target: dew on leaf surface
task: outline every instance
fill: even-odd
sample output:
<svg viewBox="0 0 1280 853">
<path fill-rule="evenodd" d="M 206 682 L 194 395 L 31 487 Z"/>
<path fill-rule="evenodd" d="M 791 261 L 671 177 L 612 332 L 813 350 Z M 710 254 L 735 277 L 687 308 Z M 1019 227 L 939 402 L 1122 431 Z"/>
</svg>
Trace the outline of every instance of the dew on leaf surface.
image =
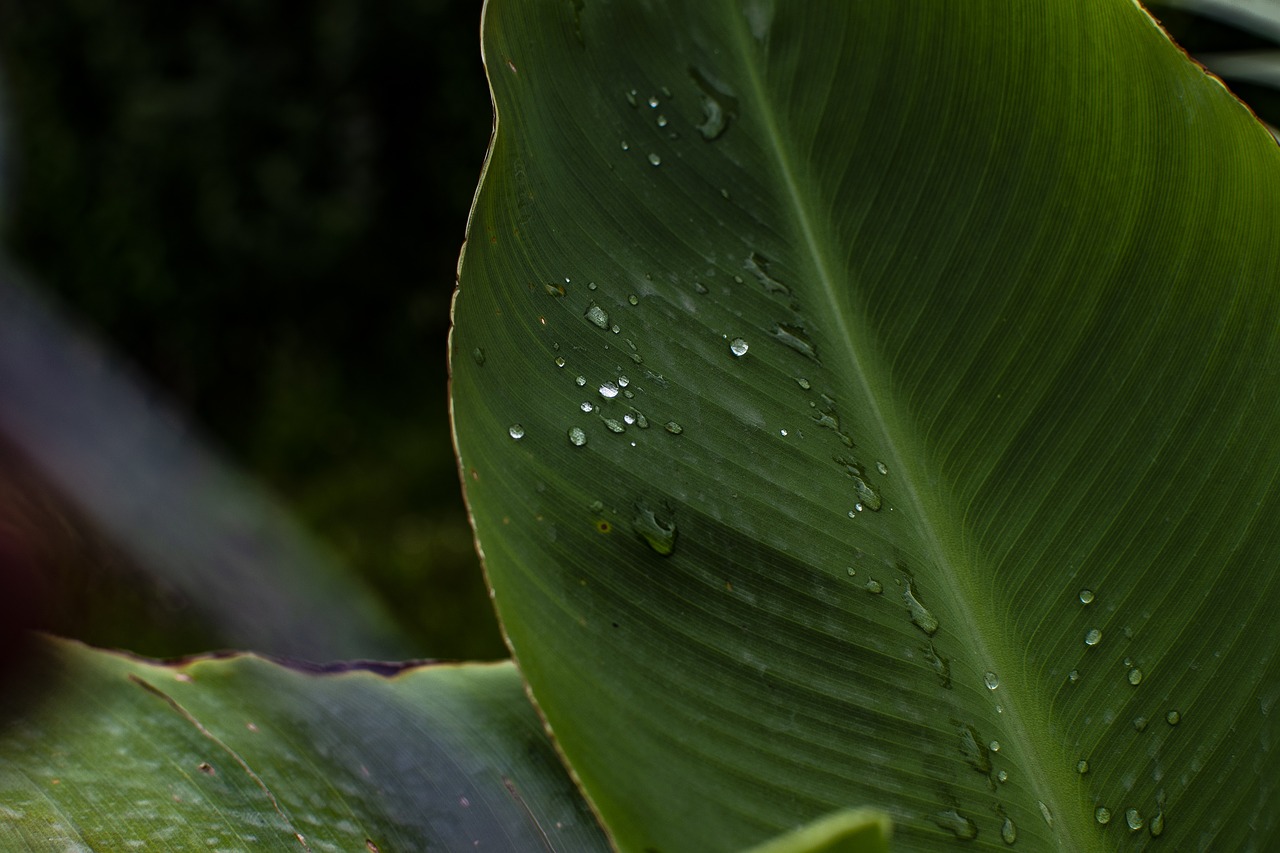
<svg viewBox="0 0 1280 853">
<path fill-rule="evenodd" d="M 1003 822 L 1001 828 L 1001 837 L 1004 842 L 1011 845 L 1015 843 L 1017 839 L 1017 835 L 1016 828 L 1013 822 L 1010 818 L 1006 817 Z"/>
<path fill-rule="evenodd" d="M 739 337 L 734 339 L 730 343 L 730 352 L 736 357 L 740 357 L 746 354 L 749 348 L 748 344 L 743 338 Z"/>
<path fill-rule="evenodd" d="M 674 519 L 661 519 L 655 511 L 643 502 L 638 502 L 635 506 L 636 513 L 632 523 L 634 531 L 657 553 L 663 556 L 668 556 L 674 551 L 677 537 L 677 527 Z"/>
<path fill-rule="evenodd" d="M 1181 716 L 1179 711 L 1175 709 L 1167 712 L 1166 717 L 1166 721 L 1170 726 L 1174 726 L 1178 725 L 1181 719 Z"/>
<path fill-rule="evenodd" d="M 952 833 L 958 840 L 974 840 L 978 835 L 978 828 L 974 822 L 954 809 L 936 812 L 932 817 L 933 822 L 939 827 Z"/>
<path fill-rule="evenodd" d="M 984 672 L 983 681 L 988 690 L 993 690 L 993 691 L 999 687 L 1000 681 L 999 676 L 993 671 Z"/>
<path fill-rule="evenodd" d="M 903 593 L 903 597 L 908 609 L 911 620 L 921 631 L 930 636 L 936 633 L 940 625 L 939 621 L 925 606 L 917 596 L 912 581 L 908 578 Z"/>
<path fill-rule="evenodd" d="M 1127 672 L 1127 679 L 1130 684 L 1136 686 L 1140 684 L 1143 678 L 1143 673 L 1140 668 L 1134 667 Z"/>
<path fill-rule="evenodd" d="M 609 418 L 602 418 L 603 423 L 605 424 L 606 428 L 615 433 L 623 433 L 625 429 L 624 425 L 615 419 Z"/>
<path fill-rule="evenodd" d="M 652 152 L 648 155 L 648 160 L 652 166 L 656 167 L 660 166 L 662 161 L 660 156 L 656 153 Z"/>
<path fill-rule="evenodd" d="M 1086 759 L 1082 759 L 1077 762 L 1076 769 L 1079 775 L 1083 775 L 1089 773 L 1089 764 Z"/>
<path fill-rule="evenodd" d="M 1109 823 L 1111 819 L 1111 813 L 1109 809 L 1103 806 L 1100 806 L 1095 809 L 1095 819 L 1098 824 L 1105 825 Z"/>
<path fill-rule="evenodd" d="M 525 435 L 525 429 L 520 423 L 514 423 L 509 428 L 508 433 L 513 440 L 521 440 Z"/>
<path fill-rule="evenodd" d="M 483 366 L 486 360 L 486 355 L 483 349 L 477 346 L 472 352 L 473 361 L 479 366 Z"/>
<path fill-rule="evenodd" d="M 609 325 L 609 316 L 607 312 L 598 305 L 592 304 L 587 309 L 584 315 L 588 320 L 601 329 L 607 329 Z"/>
<path fill-rule="evenodd" d="M 1037 801 L 1037 805 L 1046 824 L 1051 827 L 1053 826 L 1053 816 L 1047 805 L 1042 801 Z"/>
<path fill-rule="evenodd" d="M 683 431 L 683 427 L 678 423 L 674 421 L 668 421 L 664 426 L 665 430 L 674 435 L 680 435 Z"/>
<path fill-rule="evenodd" d="M 1102 637 L 1102 633 L 1098 628 L 1093 628 L 1088 630 L 1085 636 L 1084 641 L 1087 646 L 1096 646 L 1100 641 Z"/>
<path fill-rule="evenodd" d="M 600 395 L 607 399 L 611 399 L 616 398 L 619 392 L 619 388 L 617 384 L 611 381 L 606 381 L 600 385 L 598 390 Z"/>
<path fill-rule="evenodd" d="M 1141 814 L 1137 808 L 1128 808 L 1125 814 L 1126 824 L 1130 830 L 1135 832 L 1140 830 L 1144 827 L 1145 822 Z"/>
<path fill-rule="evenodd" d="M 876 466 L 877 469 L 880 474 L 885 475 L 889 473 L 887 467 L 885 463 L 881 461 L 877 461 Z"/>
<path fill-rule="evenodd" d="M 576 426 L 569 429 L 567 435 L 571 445 L 581 447 L 587 443 L 587 436 L 584 430 Z"/>
<path fill-rule="evenodd" d="M 1095 599 L 1095 593 L 1090 589 L 1086 588 L 1079 591 L 1079 600 L 1082 604 L 1087 605 L 1091 604 Z"/>
<path fill-rule="evenodd" d="M 882 584 L 874 579 L 869 579 L 865 585 L 865 588 L 869 593 L 878 595 L 882 593 L 883 589 Z"/>
</svg>

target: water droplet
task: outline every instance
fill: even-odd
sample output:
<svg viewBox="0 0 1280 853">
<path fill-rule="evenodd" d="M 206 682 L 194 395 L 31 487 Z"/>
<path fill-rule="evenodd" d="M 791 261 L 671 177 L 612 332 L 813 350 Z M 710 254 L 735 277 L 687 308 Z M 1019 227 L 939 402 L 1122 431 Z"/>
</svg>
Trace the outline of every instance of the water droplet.
<svg viewBox="0 0 1280 853">
<path fill-rule="evenodd" d="M 611 381 L 606 381 L 599 386 L 599 394 L 607 399 L 613 399 L 618 395 L 619 391 L 618 385 Z"/>
<path fill-rule="evenodd" d="M 1178 725 L 1181 719 L 1180 712 L 1175 709 L 1167 712 L 1166 717 L 1166 721 L 1169 725 L 1174 726 Z"/>
<path fill-rule="evenodd" d="M 809 340 L 804 329 L 798 326 L 777 323 L 771 333 L 773 337 L 783 344 L 816 362 L 818 358 L 815 345 Z"/>
<path fill-rule="evenodd" d="M 610 331 L 615 335 L 620 333 L 620 328 L 617 324 L 611 325 Z"/>
<path fill-rule="evenodd" d="M 1128 808 L 1125 814 L 1126 823 L 1130 831 L 1139 831 L 1144 827 L 1145 822 L 1140 812 L 1135 808 Z"/>
<path fill-rule="evenodd" d="M 753 252 L 744 263 L 744 268 L 750 272 L 768 293 L 775 293 L 787 296 L 791 295 L 789 288 L 783 283 L 771 276 L 769 272 L 769 260 L 762 255 Z"/>
<path fill-rule="evenodd" d="M 486 357 L 484 350 L 477 346 L 472 352 L 473 361 L 479 366 L 481 366 L 485 363 Z"/>
<path fill-rule="evenodd" d="M 544 285 L 544 288 L 549 295 L 559 298 L 565 296 L 566 291 L 563 285 L 549 283 Z"/>
<path fill-rule="evenodd" d="M 588 285 L 588 289 L 592 291 L 596 290 L 598 286 L 594 281 L 590 281 Z"/>
<path fill-rule="evenodd" d="M 1139 715 L 1133 719 L 1132 724 L 1136 731 L 1141 732 L 1146 729 L 1149 721 L 1147 717 Z"/>
<path fill-rule="evenodd" d="M 1100 641 L 1102 637 L 1102 634 L 1100 630 L 1096 628 L 1092 628 L 1085 635 L 1084 641 L 1087 646 L 1096 646 Z"/>
<path fill-rule="evenodd" d="M 586 380 L 584 376 L 580 375 L 575 378 L 575 384 L 580 387 L 586 386 Z"/>
<path fill-rule="evenodd" d="M 786 437 L 788 435 L 788 431 L 785 429 L 780 429 L 779 432 L 782 437 Z"/>
<path fill-rule="evenodd" d="M 904 600 L 908 608 L 911 620 L 921 631 L 930 636 L 936 633 L 939 627 L 939 621 L 923 604 L 916 596 L 912 581 L 908 578 L 903 594 Z"/>
<path fill-rule="evenodd" d="M 801 389 L 808 390 L 811 388 L 811 384 L 807 378 L 801 377 L 795 377 L 795 380 Z"/>
<path fill-rule="evenodd" d="M 978 834 L 978 828 L 974 822 L 954 809 L 950 810 L 937 812 L 932 817 L 933 822 L 942 829 L 949 831 L 959 840 L 971 840 L 976 838 Z"/>
<path fill-rule="evenodd" d="M 713 81 L 696 68 L 689 66 L 689 74 L 701 92 L 701 103 L 704 120 L 697 128 L 705 141 L 712 141 L 720 137 L 727 130 L 730 120 L 737 112 L 737 100 L 727 88 Z M 721 191 L 727 198 L 727 191 Z"/>
<path fill-rule="evenodd" d="M 637 295 L 633 294 L 628 296 L 628 303 L 633 306 L 638 305 L 639 300 Z"/>
<path fill-rule="evenodd" d="M 877 460 L 876 467 L 879 473 L 883 475 L 888 475 L 888 469 L 884 462 Z"/>
<path fill-rule="evenodd" d="M 636 513 L 632 523 L 634 531 L 659 555 L 668 556 L 674 551 L 677 534 L 677 528 L 674 519 L 662 519 L 645 503 L 639 502 L 635 505 Z"/>
<path fill-rule="evenodd" d="M 999 677 L 994 671 L 988 671 L 984 673 L 983 679 L 984 683 L 988 690 L 994 690 L 998 688 L 1000 681 Z"/>
<path fill-rule="evenodd" d="M 683 432 L 683 427 L 678 423 L 674 421 L 668 421 L 663 427 L 670 433 L 677 436 Z"/>
<path fill-rule="evenodd" d="M 635 417 L 630 413 L 624 414 L 623 420 L 627 425 L 631 425 L 635 423 Z"/>
<path fill-rule="evenodd" d="M 647 101 L 649 108 L 657 108 L 659 105 L 659 99 L 655 96 L 651 96 Z"/>
<path fill-rule="evenodd" d="M 525 435 L 525 429 L 520 423 L 515 423 L 510 426 L 508 431 L 510 436 L 513 440 L 521 440 Z"/>
<path fill-rule="evenodd" d="M 739 337 L 734 339 L 730 344 L 730 352 L 736 357 L 740 357 L 746 354 L 749 348 L 748 344 L 743 338 Z"/>
<path fill-rule="evenodd" d="M 952 685 L 950 673 L 950 661 L 938 654 L 931 641 L 924 649 L 926 661 L 939 677 L 942 686 L 947 689 L 951 689 Z M 850 575 L 854 574 L 854 570 L 849 568 Z"/>
<path fill-rule="evenodd" d="M 1001 769 L 996 775 L 997 780 L 1001 783 L 1007 782 L 1009 775 L 1006 770 Z"/>
<path fill-rule="evenodd" d="M 587 443 L 587 436 L 584 430 L 578 427 L 573 427 L 568 430 L 568 441 L 574 446 L 581 447 Z"/>
<path fill-rule="evenodd" d="M 661 165 L 661 156 L 654 152 L 651 152 L 648 156 L 648 160 L 652 166 L 656 167 Z"/>
<path fill-rule="evenodd" d="M 1001 838 L 1007 844 L 1011 845 L 1015 843 L 1017 838 L 1016 828 L 1012 820 L 1006 817 L 1003 822 L 1001 829 Z"/>
<path fill-rule="evenodd" d="M 666 116 L 661 114 L 657 116 L 656 123 L 659 128 L 667 127 L 668 122 Z"/>
<path fill-rule="evenodd" d="M 878 595 L 883 592 L 883 588 L 882 584 L 874 579 L 869 579 L 865 585 L 865 588 L 869 593 Z"/>
<path fill-rule="evenodd" d="M 638 91 L 635 89 L 631 89 L 626 94 L 626 99 L 630 106 L 634 107 L 638 107 Z"/>
<path fill-rule="evenodd" d="M 1098 806 L 1095 811 L 1095 819 L 1098 824 L 1105 825 L 1109 823 L 1111 819 L 1111 815 L 1110 810 L 1103 806 Z"/>
<path fill-rule="evenodd" d="M 584 315 L 588 320 L 601 329 L 606 329 L 609 324 L 609 317 L 607 312 L 599 306 L 593 303 L 587 309 Z"/>
<path fill-rule="evenodd" d="M 991 774 L 992 766 L 988 748 L 982 744 L 974 727 L 967 724 L 958 724 L 958 731 L 960 738 L 960 750 L 969 765 L 985 776 Z"/>
<path fill-rule="evenodd" d="M 860 513 L 864 510 L 864 506 L 861 502 L 857 502 L 854 506 L 855 511 Z"/>
<path fill-rule="evenodd" d="M 1143 676 L 1142 669 L 1135 667 L 1128 671 L 1127 678 L 1129 683 L 1135 686 L 1141 683 Z"/>
<path fill-rule="evenodd" d="M 621 144 L 621 150 L 628 151 L 630 147 L 628 142 L 626 140 L 622 140 L 620 144 Z"/>
<path fill-rule="evenodd" d="M 1079 599 L 1082 604 L 1087 605 L 1093 603 L 1095 596 L 1094 592 L 1090 589 L 1086 588 L 1079 591 Z"/>
<path fill-rule="evenodd" d="M 1080 676 L 1078 670 L 1073 670 L 1068 673 L 1068 681 L 1074 684 L 1079 680 Z"/>
<path fill-rule="evenodd" d="M 624 425 L 615 419 L 609 418 L 602 418 L 602 420 L 605 425 L 611 432 L 618 433 L 623 433 L 625 429 Z"/>
<path fill-rule="evenodd" d="M 997 740 L 993 740 L 988 743 L 988 749 L 992 752 L 998 753 L 1001 748 L 1001 743 Z"/>
<path fill-rule="evenodd" d="M 1037 801 L 1037 805 L 1044 821 L 1049 827 L 1053 827 L 1053 817 L 1047 805 L 1042 801 Z"/>
<path fill-rule="evenodd" d="M 649 423 L 645 415 L 633 409 L 637 427 L 638 426 L 642 429 L 646 429 L 649 427 Z"/>
<path fill-rule="evenodd" d="M 558 368 L 562 368 L 566 366 L 566 360 L 562 357 L 558 357 L 555 359 L 555 363 Z"/>
<path fill-rule="evenodd" d="M 591 402 L 587 401 L 583 401 L 580 405 L 580 409 L 585 413 L 591 413 L 595 408 Z"/>
<path fill-rule="evenodd" d="M 1148 826 L 1151 837 L 1158 837 L 1163 833 L 1164 825 L 1164 816 L 1162 812 L 1158 812 L 1151 819 Z"/>
</svg>

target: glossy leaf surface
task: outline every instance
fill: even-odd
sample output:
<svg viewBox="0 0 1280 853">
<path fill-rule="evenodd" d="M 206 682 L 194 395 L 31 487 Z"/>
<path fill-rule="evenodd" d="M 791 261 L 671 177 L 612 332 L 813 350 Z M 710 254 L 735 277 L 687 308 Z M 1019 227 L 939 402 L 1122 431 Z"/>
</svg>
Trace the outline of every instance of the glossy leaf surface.
<svg viewBox="0 0 1280 853">
<path fill-rule="evenodd" d="M 405 666 L 389 676 L 362 669 L 325 673 L 301 672 L 252 656 L 197 660 L 178 666 L 157 665 L 53 639 L 40 644 L 33 668 L 45 690 L 39 699 L 0 720 L 0 848 L 6 851 L 241 850 L 335 851 L 456 850 L 608 850 L 603 837 L 554 754 L 511 664 Z"/>
<path fill-rule="evenodd" d="M 499 121 L 461 264 L 452 349 L 456 442 L 479 541 L 509 640 L 561 745 L 623 850 L 702 850 L 743 848 L 840 807 L 872 805 L 893 817 L 895 850 L 933 850 L 949 840 L 977 849 L 1263 849 L 1279 844 L 1280 626 L 1271 612 L 1280 590 L 1280 150 L 1244 107 L 1182 54 L 1136 4 L 1123 0 L 1030 3 L 489 2 L 483 44 Z"/>
</svg>

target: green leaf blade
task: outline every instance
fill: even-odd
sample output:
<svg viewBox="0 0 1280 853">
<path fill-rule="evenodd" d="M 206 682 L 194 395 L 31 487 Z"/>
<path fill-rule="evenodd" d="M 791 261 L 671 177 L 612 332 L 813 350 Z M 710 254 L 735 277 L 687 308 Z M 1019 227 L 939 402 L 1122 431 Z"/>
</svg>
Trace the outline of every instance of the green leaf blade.
<svg viewBox="0 0 1280 853">
<path fill-rule="evenodd" d="M 48 639 L 38 644 L 35 665 L 45 683 L 28 705 L 0 722 L 0 847 L 14 851 L 166 849 L 357 850 L 464 849 L 479 845 L 503 849 L 606 850 L 608 845 L 556 758 L 511 664 L 406 666 L 390 677 L 361 669 L 323 674 L 297 671 L 253 656 L 195 660 L 179 666 L 159 665 Z"/>
<path fill-rule="evenodd" d="M 902 849 L 931 849 L 947 837 L 1001 850 L 1006 819 L 1024 849 L 1107 849 L 1152 839 L 1148 820 L 1161 812 L 1165 844 L 1209 835 L 1229 845 L 1275 837 L 1276 825 L 1254 812 L 1275 774 L 1230 793 L 1212 775 L 1250 772 L 1223 739 L 1264 744 L 1269 722 L 1255 693 L 1276 681 L 1277 632 L 1258 608 L 1276 592 L 1275 510 L 1278 277 L 1276 147 L 1243 107 L 1181 55 L 1132 3 L 1095 2 L 1012 9 L 990 3 L 917 13 L 891 5 L 700 4 L 694 10 L 593 3 L 575 20 L 567 6 L 489 7 L 485 40 L 499 123 L 461 271 L 453 349 L 455 428 L 469 500 L 505 627 L 535 695 L 592 799 L 624 849 L 725 849 L 749 844 L 838 807 L 868 805 L 890 813 Z M 708 96 L 730 117 L 721 135 L 703 140 Z M 671 553 L 654 546 L 652 531 L 674 525 Z M 1127 808 L 1140 810 L 1142 835 L 1124 826 Z M 1105 827 L 1093 819 L 1100 804 L 1119 816 Z M 1185 721 L 1170 727 L 1161 716 L 1177 706 Z M 1136 732 L 1133 715 L 1160 721 Z"/>
</svg>

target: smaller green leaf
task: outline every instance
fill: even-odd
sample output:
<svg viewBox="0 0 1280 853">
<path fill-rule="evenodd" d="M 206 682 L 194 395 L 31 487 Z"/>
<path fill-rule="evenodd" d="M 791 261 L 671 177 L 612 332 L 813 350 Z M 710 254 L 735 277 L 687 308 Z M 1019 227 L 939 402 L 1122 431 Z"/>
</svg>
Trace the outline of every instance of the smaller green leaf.
<svg viewBox="0 0 1280 853">
<path fill-rule="evenodd" d="M 443 849 L 605 851 L 609 844 L 557 758 L 512 664 L 394 666 L 386 676 L 361 666 L 337 672 L 304 672 L 248 654 L 162 666 L 60 640 L 37 642 L 34 667 L 45 676 L 41 695 L 24 697 L 20 708 L 0 722 L 0 851 L 181 849 L 328 851 L 403 851 Z"/>
<path fill-rule="evenodd" d="M 751 849 L 746 853 L 888 853 L 892 824 L 888 815 L 875 809 L 861 808 L 838 811 Z"/>
</svg>

